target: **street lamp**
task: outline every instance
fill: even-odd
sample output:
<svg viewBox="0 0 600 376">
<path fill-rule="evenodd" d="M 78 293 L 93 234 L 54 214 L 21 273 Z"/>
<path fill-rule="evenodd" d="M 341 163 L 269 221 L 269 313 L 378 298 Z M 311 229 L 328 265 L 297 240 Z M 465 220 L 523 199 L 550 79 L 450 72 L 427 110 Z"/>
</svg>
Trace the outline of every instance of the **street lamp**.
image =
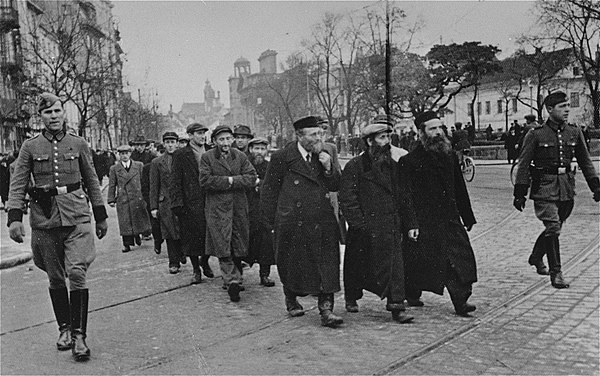
<svg viewBox="0 0 600 376">
<path fill-rule="evenodd" d="M 530 114 L 533 114 L 533 102 L 532 95 L 533 85 L 531 81 L 532 80 L 528 80 L 527 84 L 528 84 L 530 92 Z"/>
</svg>

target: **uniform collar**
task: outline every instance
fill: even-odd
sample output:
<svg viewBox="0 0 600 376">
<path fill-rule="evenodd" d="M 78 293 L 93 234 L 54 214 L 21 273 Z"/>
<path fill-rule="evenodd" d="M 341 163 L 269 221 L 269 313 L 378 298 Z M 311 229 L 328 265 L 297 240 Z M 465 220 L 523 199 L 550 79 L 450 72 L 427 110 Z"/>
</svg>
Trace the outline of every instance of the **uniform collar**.
<svg viewBox="0 0 600 376">
<path fill-rule="evenodd" d="M 548 118 L 546 123 L 552 130 L 556 131 L 560 129 L 562 131 L 566 125 L 566 122 L 557 123 L 550 118 Z"/>
<path fill-rule="evenodd" d="M 49 141 L 51 141 L 55 140 L 60 141 L 65 137 L 66 133 L 63 129 L 57 132 L 52 132 L 48 129 L 44 129 L 42 132 L 43 136 Z"/>
</svg>

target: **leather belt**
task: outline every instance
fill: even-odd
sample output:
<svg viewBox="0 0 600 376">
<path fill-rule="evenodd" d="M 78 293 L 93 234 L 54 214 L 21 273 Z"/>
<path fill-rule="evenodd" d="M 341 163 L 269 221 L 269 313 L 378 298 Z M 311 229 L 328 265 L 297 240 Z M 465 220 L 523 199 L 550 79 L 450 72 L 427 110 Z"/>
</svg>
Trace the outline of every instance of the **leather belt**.
<svg viewBox="0 0 600 376">
<path fill-rule="evenodd" d="M 81 184 L 79 183 L 75 183 L 71 184 L 67 184 L 66 186 L 62 186 L 54 188 L 32 188 L 32 192 L 31 196 L 38 195 L 55 196 L 57 195 L 69 193 L 74 191 L 80 188 Z"/>
<path fill-rule="evenodd" d="M 541 167 L 535 168 L 540 172 L 545 174 L 560 175 L 565 174 L 571 171 L 571 166 L 569 165 L 570 166 L 549 167 Z"/>
</svg>

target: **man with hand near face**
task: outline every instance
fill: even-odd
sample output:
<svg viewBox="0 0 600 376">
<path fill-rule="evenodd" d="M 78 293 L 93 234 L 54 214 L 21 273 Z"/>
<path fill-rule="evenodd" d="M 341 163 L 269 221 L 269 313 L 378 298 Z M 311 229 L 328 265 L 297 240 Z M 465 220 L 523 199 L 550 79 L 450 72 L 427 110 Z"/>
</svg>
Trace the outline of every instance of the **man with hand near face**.
<svg viewBox="0 0 600 376">
<path fill-rule="evenodd" d="M 339 278 L 339 269 L 340 257 L 339 246 L 340 232 L 333 208 L 330 201 L 330 192 L 337 192 L 340 184 L 340 168 L 333 163 L 330 155 L 323 150 L 323 131 L 320 126 L 318 117 L 308 116 L 294 122 L 297 142 L 290 143 L 272 155 L 265 177 L 261 193 L 261 204 L 267 225 L 274 229 L 274 245 L 278 271 L 283 287 L 287 311 L 293 318 L 304 314 L 303 308 L 297 300 L 297 296 L 317 295 L 322 326 L 335 327 L 343 323 L 343 319 L 332 312 L 334 307 L 334 293 L 340 291 Z"/>
<path fill-rule="evenodd" d="M 35 265 L 47 273 L 50 284 L 49 291 L 60 334 L 56 344 L 59 351 L 71 349 L 75 360 L 87 360 L 91 353 L 85 341 L 86 335 L 89 293 L 86 283 L 87 269 L 96 257 L 88 198 L 91 203 L 96 224 L 95 233 L 100 240 L 107 234 L 106 213 L 98 180 L 93 165 L 91 152 L 85 140 L 66 131 L 64 109 L 59 97 L 49 93 L 42 93 L 37 109 L 46 128 L 41 133 L 23 143 L 11 179 L 8 207 L 8 222 L 10 238 L 21 244 L 25 235 L 22 219 L 25 203 L 26 188 L 32 174 L 36 185 L 28 192 L 32 198 L 30 218 L 32 233 L 31 245 Z M 81 186 L 82 181 L 87 189 L 87 198 Z M 69 279 L 70 297 L 65 285 Z"/>
</svg>

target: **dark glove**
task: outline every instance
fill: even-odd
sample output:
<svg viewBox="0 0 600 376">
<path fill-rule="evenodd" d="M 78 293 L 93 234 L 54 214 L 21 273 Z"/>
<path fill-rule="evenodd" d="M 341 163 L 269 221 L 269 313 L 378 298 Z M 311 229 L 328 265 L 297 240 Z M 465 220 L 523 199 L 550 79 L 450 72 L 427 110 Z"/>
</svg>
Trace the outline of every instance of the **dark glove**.
<svg viewBox="0 0 600 376">
<path fill-rule="evenodd" d="M 178 217 L 184 216 L 186 212 L 184 207 L 183 206 L 180 206 L 176 207 L 172 207 L 171 209 L 173 213 L 174 214 Z"/>
<path fill-rule="evenodd" d="M 596 202 L 600 202 L 600 189 L 596 189 L 598 190 L 595 190 L 593 194 L 593 198 Z"/>
<path fill-rule="evenodd" d="M 513 206 L 519 211 L 522 212 L 525 207 L 526 198 L 524 197 L 515 197 L 513 202 Z"/>
</svg>

